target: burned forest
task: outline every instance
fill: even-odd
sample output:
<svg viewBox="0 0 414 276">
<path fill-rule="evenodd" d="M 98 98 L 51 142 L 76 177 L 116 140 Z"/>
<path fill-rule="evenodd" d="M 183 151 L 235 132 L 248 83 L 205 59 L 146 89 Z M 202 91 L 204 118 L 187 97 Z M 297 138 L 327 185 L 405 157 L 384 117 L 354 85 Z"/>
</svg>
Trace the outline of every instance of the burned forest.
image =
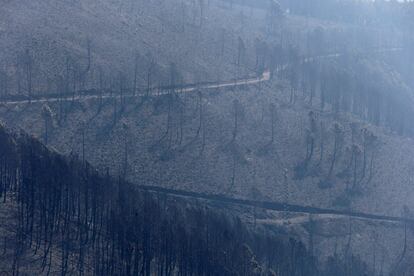
<svg viewBox="0 0 414 276">
<path fill-rule="evenodd" d="M 289 276 L 412 276 L 414 272 L 414 3 L 409 0 L 27 0 L 0 0 L 0 275 L 188 276 L 192 275 Z"/>
</svg>

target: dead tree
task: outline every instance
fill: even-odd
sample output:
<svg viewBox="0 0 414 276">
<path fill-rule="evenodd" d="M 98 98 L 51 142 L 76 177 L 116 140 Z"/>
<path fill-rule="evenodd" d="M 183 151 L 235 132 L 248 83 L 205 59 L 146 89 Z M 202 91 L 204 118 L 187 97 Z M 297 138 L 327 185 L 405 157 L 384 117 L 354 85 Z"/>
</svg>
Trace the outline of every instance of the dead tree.
<svg viewBox="0 0 414 276">
<path fill-rule="evenodd" d="M 133 91 L 133 96 L 135 96 L 137 91 L 138 79 L 138 73 L 139 67 L 138 69 L 139 63 L 139 57 L 138 53 L 135 54 L 134 65 L 134 74 Z"/>
<path fill-rule="evenodd" d="M 319 147 L 320 147 L 319 165 L 321 165 L 323 161 L 324 157 L 324 149 L 325 135 L 326 137 L 325 131 L 325 127 L 323 122 L 321 120 L 320 125 L 320 143 Z"/>
<path fill-rule="evenodd" d="M 361 150 L 359 146 L 355 144 L 352 146 L 352 150 L 353 154 L 352 153 L 353 160 L 352 164 L 353 172 L 352 176 L 353 180 L 352 190 L 356 191 L 358 183 L 358 171 L 359 165 L 358 161 L 361 154 Z"/>
<path fill-rule="evenodd" d="M 44 105 L 42 108 L 42 114 L 41 114 L 44 121 L 44 142 L 46 146 L 48 143 L 49 133 L 49 129 L 52 123 L 53 115 L 52 111 L 48 105 Z"/>
<path fill-rule="evenodd" d="M 314 152 L 315 142 L 317 130 L 317 125 L 315 116 L 314 112 L 310 111 L 308 115 L 309 119 L 309 126 L 310 126 L 307 132 L 307 152 L 305 162 L 308 163 L 312 160 L 313 154 Z"/>
<path fill-rule="evenodd" d="M 338 156 L 342 145 L 342 137 L 343 133 L 342 129 L 339 124 L 335 123 L 334 126 L 333 132 L 334 136 L 334 142 L 333 153 L 329 170 L 328 174 L 328 178 L 330 178 L 332 175 L 337 159 Z"/>
<path fill-rule="evenodd" d="M 128 167 L 128 132 L 129 128 L 126 122 L 123 122 L 122 126 L 123 128 L 124 144 L 124 148 L 123 173 L 122 172 L 123 179 L 126 179 L 127 175 Z"/>
<path fill-rule="evenodd" d="M 273 144 L 275 139 L 275 127 L 276 113 L 275 104 L 271 103 L 270 105 L 271 125 L 271 140 L 270 144 Z"/>
<path fill-rule="evenodd" d="M 126 86 L 127 80 L 127 79 L 124 73 L 120 72 L 119 71 L 118 83 L 119 81 L 119 86 L 120 104 L 120 111 L 121 113 L 124 111 L 125 105 L 125 98 L 126 90 L 127 84 Z"/>
<path fill-rule="evenodd" d="M 372 167 L 374 154 L 373 149 L 374 151 L 373 145 L 377 139 L 377 137 L 371 132 L 367 129 L 366 128 L 362 130 L 363 144 L 363 162 L 362 175 L 360 181 L 361 182 L 363 181 L 366 175 L 367 166 L 368 160 L 368 153 L 371 148 L 372 153 L 371 164 L 371 169 Z"/>
<path fill-rule="evenodd" d="M 26 79 L 27 89 L 29 100 L 30 103 L 32 99 L 32 88 L 33 90 L 32 84 L 33 70 L 33 66 L 34 60 L 32 55 L 29 49 L 26 49 L 24 56 L 23 63 L 24 61 L 24 67 Z"/>
<path fill-rule="evenodd" d="M 5 97 L 9 94 L 8 89 L 9 89 L 8 76 L 6 71 L 4 71 L 0 70 L 0 96 Z"/>
<path fill-rule="evenodd" d="M 240 103 L 236 98 L 233 102 L 233 107 L 234 121 L 234 125 L 232 134 L 232 138 L 231 142 L 234 143 L 236 140 L 238 134 L 239 128 L 240 104 Z"/>
<path fill-rule="evenodd" d="M 87 78 L 87 74 L 88 74 L 91 68 L 92 60 L 91 45 L 91 41 L 88 37 L 87 42 L 87 62 L 86 66 L 83 70 L 81 69 L 80 69 L 78 78 L 79 80 L 80 88 L 83 89 L 84 89 Z"/>
<path fill-rule="evenodd" d="M 240 69 L 241 65 L 244 60 L 245 56 L 246 49 L 245 44 L 242 38 L 240 37 L 238 37 L 238 42 L 237 59 L 237 64 L 236 62 L 238 69 L 238 75 L 239 77 Z"/>
<path fill-rule="evenodd" d="M 197 129 L 196 135 L 194 139 L 198 139 L 203 128 L 203 95 L 201 91 L 198 91 L 198 101 L 199 125 Z"/>
<path fill-rule="evenodd" d="M 168 106 L 167 109 L 167 116 L 166 129 L 163 135 L 160 139 L 160 142 L 167 138 L 168 145 L 168 149 L 170 149 L 172 145 L 173 129 L 173 116 L 176 99 L 176 90 L 178 85 L 179 79 L 179 73 L 177 67 L 175 63 L 171 63 L 170 66 L 170 77 L 169 81 L 168 94 L 164 97 L 167 101 Z"/>
<path fill-rule="evenodd" d="M 148 55 L 149 63 L 148 61 L 147 76 L 147 83 L 146 96 L 149 98 L 152 87 L 152 80 L 155 67 L 155 61 L 151 54 Z"/>
<path fill-rule="evenodd" d="M 99 68 L 99 99 L 98 114 L 101 111 L 103 102 L 104 84 L 104 74 L 102 68 Z"/>
<path fill-rule="evenodd" d="M 343 142 L 343 132 L 341 126 L 337 123 L 335 123 L 333 129 L 333 134 L 334 138 L 333 145 L 333 151 L 327 175 L 319 182 L 319 187 L 322 188 L 328 188 L 332 187 L 333 183 L 333 174 L 337 161 L 342 150 Z"/>
<path fill-rule="evenodd" d="M 205 4 L 205 0 L 198 0 L 199 5 L 200 9 L 200 15 L 199 28 L 202 28 L 203 24 L 204 16 Z"/>
</svg>

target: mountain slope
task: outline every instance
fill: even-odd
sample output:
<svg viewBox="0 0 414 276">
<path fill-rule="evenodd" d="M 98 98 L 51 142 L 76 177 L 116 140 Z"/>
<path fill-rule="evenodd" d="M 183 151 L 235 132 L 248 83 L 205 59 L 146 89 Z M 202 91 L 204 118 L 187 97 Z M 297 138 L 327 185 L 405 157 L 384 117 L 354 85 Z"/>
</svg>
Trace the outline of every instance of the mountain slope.
<svg viewBox="0 0 414 276">
<path fill-rule="evenodd" d="M 2 96 L 28 98 L 37 95 L 52 95 L 60 100 L 48 103 L 3 104 L 0 108 L 1 118 L 10 126 L 24 129 L 64 154 L 72 154 L 89 161 L 102 172 L 125 178 L 134 183 L 244 198 L 341 209 L 397 216 L 410 216 L 414 191 L 411 179 L 413 144 L 412 137 L 413 94 L 410 86 L 404 83 L 397 64 L 393 69 L 388 63 L 391 55 L 404 60 L 404 51 L 390 51 L 402 47 L 401 32 L 358 24 L 290 14 L 271 9 L 265 10 L 215 1 L 21 1 L 6 1 L 0 18 L 3 70 L 0 88 Z M 404 225 L 387 225 L 355 222 L 349 218 L 316 222 L 323 238 L 318 239 L 314 249 L 318 256 L 329 256 L 340 251 L 349 257 L 349 251 L 360 255 L 378 271 L 380 263 L 373 256 L 381 255 L 385 260 L 380 264 L 384 270 L 394 269 L 404 246 Z M 192 83 L 224 81 L 259 74 L 266 68 L 272 72 L 271 81 L 261 84 L 183 94 L 175 93 L 182 83 Z M 137 89 L 144 94 L 152 87 L 168 85 L 170 90 L 164 96 L 130 97 Z M 280 214 L 269 216 L 265 211 L 261 222 L 271 225 L 291 221 Z M 307 241 L 308 223 L 298 223 L 301 240 Z M 90 100 L 81 96 L 88 93 L 107 96 Z M 382 238 L 381 244 L 372 249 L 372 241 L 376 235 Z M 409 259 L 414 250 L 408 247 L 405 259 Z M 407 239 L 413 238 L 408 230 Z M 88 39 L 91 52 L 88 56 Z"/>
<path fill-rule="evenodd" d="M 162 194 L 152 194 L 138 190 L 135 186 L 121 180 L 115 181 L 108 176 L 100 176 L 90 165 L 75 158 L 66 158 L 48 150 L 36 140 L 24 134 L 10 136 L 2 126 L 0 130 L 2 165 L 1 178 L 0 229 L 2 256 L 0 270 L 16 274 L 57 275 L 68 275 L 80 273 L 84 275 L 179 275 L 183 274 L 198 275 L 276 275 L 273 271 L 278 271 L 278 275 L 325 275 L 325 265 L 318 265 L 301 243 L 280 232 L 276 235 L 264 229 L 249 230 L 240 219 L 225 215 L 218 210 L 208 208 L 200 202 L 182 200 Z M 337 255 L 331 258 L 340 265 L 326 264 L 326 273 L 345 271 Z M 356 275 L 363 275 L 367 270 L 358 260 L 355 264 Z"/>
</svg>

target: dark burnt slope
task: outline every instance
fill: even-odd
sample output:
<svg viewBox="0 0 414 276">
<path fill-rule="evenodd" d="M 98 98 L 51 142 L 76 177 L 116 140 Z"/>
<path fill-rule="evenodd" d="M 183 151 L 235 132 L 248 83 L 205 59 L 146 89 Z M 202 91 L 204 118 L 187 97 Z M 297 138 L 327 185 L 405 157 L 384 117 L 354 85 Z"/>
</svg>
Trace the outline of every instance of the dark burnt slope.
<svg viewBox="0 0 414 276">
<path fill-rule="evenodd" d="M 0 158 L 1 163 L 0 178 L 0 214 L 2 221 L 0 225 L 2 256 L 0 264 L 0 271 L 41 275 L 69 275 L 73 273 L 87 275 L 265 275 L 279 270 L 279 275 L 321 275 L 314 260 L 307 252 L 302 244 L 284 236 L 277 237 L 263 230 L 251 231 L 238 219 L 226 216 L 216 210 L 212 210 L 200 204 L 196 206 L 183 200 L 169 198 L 165 195 L 148 193 L 140 190 L 121 179 L 116 180 L 99 174 L 86 162 L 79 161 L 76 157 L 64 157 L 48 149 L 36 140 L 24 134 L 9 135 L 2 126 L 0 130 Z M 335 259 L 336 269 L 341 269 L 340 261 Z"/>
</svg>

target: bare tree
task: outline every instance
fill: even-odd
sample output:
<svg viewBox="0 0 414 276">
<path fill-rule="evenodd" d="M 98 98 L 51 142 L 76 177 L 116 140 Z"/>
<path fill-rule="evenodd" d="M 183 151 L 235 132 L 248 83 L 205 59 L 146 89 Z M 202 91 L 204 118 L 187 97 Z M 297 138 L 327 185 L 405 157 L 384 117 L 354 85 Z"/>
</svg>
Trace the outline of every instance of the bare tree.
<svg viewBox="0 0 414 276">
<path fill-rule="evenodd" d="M 233 102 L 233 107 L 234 121 L 234 125 L 232 135 L 232 139 L 231 141 L 232 143 L 235 142 L 238 134 L 239 128 L 240 107 L 240 103 L 236 98 Z"/>
<path fill-rule="evenodd" d="M 137 91 L 138 79 L 138 73 L 139 67 L 138 69 L 139 63 L 139 57 L 138 53 L 135 54 L 134 65 L 134 74 L 133 91 L 133 96 L 135 96 Z"/>
<path fill-rule="evenodd" d="M 337 160 L 337 158 L 341 149 L 342 143 L 342 139 L 343 131 L 340 125 L 336 123 L 335 122 L 333 130 L 334 138 L 334 144 L 332 157 L 330 166 L 328 174 L 328 178 L 332 176 L 333 171 Z"/>
<path fill-rule="evenodd" d="M 198 2 L 200 9 L 200 16 L 199 27 L 201 28 L 203 25 L 204 16 L 205 8 L 205 0 L 198 0 Z"/>
<path fill-rule="evenodd" d="M 128 143 L 129 127 L 127 123 L 128 122 L 123 122 L 122 124 L 124 140 L 124 155 L 122 175 L 124 179 L 126 179 L 128 170 Z"/>
<path fill-rule="evenodd" d="M 47 146 L 48 142 L 49 134 L 49 130 L 53 121 L 53 113 L 51 109 L 48 105 L 44 105 L 42 108 L 42 114 L 41 114 L 44 121 L 44 142 Z"/>
<path fill-rule="evenodd" d="M 375 150 L 372 147 L 377 139 L 377 138 L 372 132 L 365 128 L 362 130 L 363 144 L 363 162 L 362 175 L 360 181 L 361 182 L 363 181 L 366 175 L 367 166 L 368 158 L 368 152 L 369 152 L 371 148 L 371 151 Z M 372 153 L 371 166 L 373 163 L 373 159 L 374 153 Z"/>
<path fill-rule="evenodd" d="M 323 161 L 324 155 L 324 148 L 325 136 L 326 136 L 324 123 L 321 120 L 320 125 L 320 149 L 319 164 L 321 165 Z"/>
<path fill-rule="evenodd" d="M 353 155 L 352 153 L 353 161 L 352 165 L 353 171 L 353 182 L 352 189 L 354 192 L 357 188 L 358 180 L 358 161 L 361 154 L 361 150 L 359 146 L 355 144 L 353 146 L 352 144 L 352 149 Z"/>
<path fill-rule="evenodd" d="M 307 131 L 307 146 L 306 163 L 309 163 L 312 159 L 314 151 L 316 135 L 317 133 L 317 124 L 314 112 L 312 111 L 308 113 L 309 123 L 309 128 Z"/>
<path fill-rule="evenodd" d="M 275 104 L 271 103 L 270 105 L 271 125 L 271 144 L 273 144 L 275 139 L 275 125 L 276 115 Z"/>
<path fill-rule="evenodd" d="M 240 37 L 238 37 L 238 43 L 237 58 L 237 62 L 238 70 L 240 70 L 241 65 L 245 58 L 246 50 L 245 44 L 242 38 Z"/>
<path fill-rule="evenodd" d="M 87 42 L 87 50 L 86 48 L 87 54 L 87 61 L 86 66 L 83 70 L 79 68 L 79 73 L 78 77 L 81 90 L 82 89 L 84 89 L 86 84 L 87 76 L 90 71 L 92 63 L 92 54 L 91 45 L 91 41 L 88 37 Z"/>
<path fill-rule="evenodd" d="M 0 70 L 0 95 L 3 97 L 7 97 L 7 96 L 9 93 L 9 78 L 6 71 Z"/>
<path fill-rule="evenodd" d="M 150 94 L 152 87 L 152 80 L 154 72 L 155 66 L 155 61 L 152 55 L 148 54 L 147 56 L 149 61 L 148 63 L 147 74 L 147 83 L 146 96 L 148 97 Z"/>
<path fill-rule="evenodd" d="M 33 66 L 34 60 L 32 55 L 29 49 L 26 49 L 23 60 L 25 69 L 26 80 L 28 96 L 29 98 L 29 102 L 31 102 L 32 98 L 32 91 L 33 87 L 32 84 L 33 70 Z"/>
</svg>

